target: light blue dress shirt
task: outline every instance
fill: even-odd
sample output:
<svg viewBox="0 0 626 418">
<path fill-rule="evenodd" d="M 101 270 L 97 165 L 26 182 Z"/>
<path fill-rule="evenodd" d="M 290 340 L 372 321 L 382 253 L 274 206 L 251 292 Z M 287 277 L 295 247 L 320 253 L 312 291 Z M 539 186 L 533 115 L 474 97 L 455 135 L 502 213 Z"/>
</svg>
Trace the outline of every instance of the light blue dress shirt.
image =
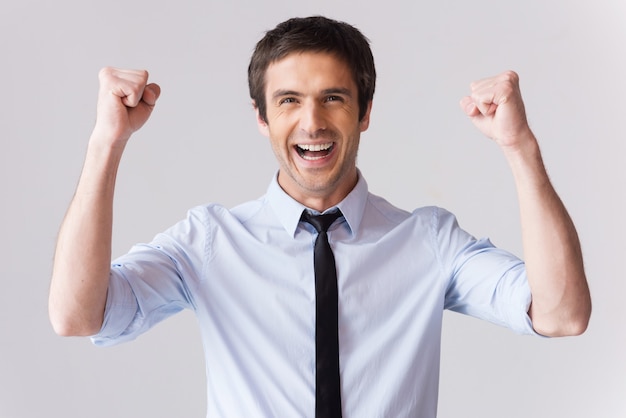
<svg viewBox="0 0 626 418">
<path fill-rule="evenodd" d="M 282 191 L 275 178 L 264 197 L 229 210 L 216 204 L 190 209 L 187 218 L 155 237 L 151 244 L 139 244 L 112 264 L 104 324 L 93 343 L 104 346 L 131 340 L 168 316 L 186 308 L 195 311 L 200 325 L 207 366 L 207 417 L 310 417 L 315 411 L 315 299 L 313 249 L 316 233 L 311 225 L 299 222 L 304 207 Z M 361 174 L 357 186 L 338 206 L 344 215 L 329 228 L 329 239 L 337 261 L 342 402 L 345 417 L 436 417 L 442 316 L 446 308 L 506 326 L 518 333 L 534 333 L 527 312 L 531 299 L 523 262 L 509 253 L 496 248 L 486 239 L 477 240 L 459 227 L 453 214 L 433 206 L 407 212 L 370 193 Z"/>
</svg>

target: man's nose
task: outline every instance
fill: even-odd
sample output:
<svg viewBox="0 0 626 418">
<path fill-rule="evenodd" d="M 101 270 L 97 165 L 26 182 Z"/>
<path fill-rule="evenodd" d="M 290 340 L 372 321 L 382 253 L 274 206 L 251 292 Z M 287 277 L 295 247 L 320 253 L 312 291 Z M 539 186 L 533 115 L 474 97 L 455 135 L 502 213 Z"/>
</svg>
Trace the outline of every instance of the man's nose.
<svg viewBox="0 0 626 418">
<path fill-rule="evenodd" d="M 318 132 L 327 128 L 324 110 L 320 103 L 309 103 L 302 107 L 302 111 L 300 121 L 300 129 L 311 136 L 315 136 Z"/>
</svg>

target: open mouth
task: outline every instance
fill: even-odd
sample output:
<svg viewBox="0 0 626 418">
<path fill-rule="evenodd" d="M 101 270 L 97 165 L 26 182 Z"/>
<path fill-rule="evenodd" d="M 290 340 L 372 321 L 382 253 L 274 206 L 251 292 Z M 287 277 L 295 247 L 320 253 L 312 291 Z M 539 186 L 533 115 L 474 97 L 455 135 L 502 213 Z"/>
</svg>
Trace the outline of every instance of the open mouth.
<svg viewBox="0 0 626 418">
<path fill-rule="evenodd" d="M 301 158 L 310 161 L 318 160 L 324 158 L 330 154 L 334 147 L 333 141 L 328 143 L 320 144 L 299 144 L 295 146 L 296 151 L 297 151 Z"/>
</svg>

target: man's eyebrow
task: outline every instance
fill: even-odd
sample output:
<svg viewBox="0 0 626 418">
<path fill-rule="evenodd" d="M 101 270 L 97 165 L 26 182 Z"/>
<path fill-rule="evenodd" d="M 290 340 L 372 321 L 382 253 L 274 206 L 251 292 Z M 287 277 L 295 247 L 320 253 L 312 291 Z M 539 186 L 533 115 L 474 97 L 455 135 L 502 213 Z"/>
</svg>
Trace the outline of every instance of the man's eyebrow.
<svg viewBox="0 0 626 418">
<path fill-rule="evenodd" d="M 298 97 L 302 96 L 302 94 L 298 92 L 291 90 L 281 89 L 276 91 L 272 94 L 272 98 L 276 99 L 276 98 L 280 97 L 289 96 L 294 96 Z"/>
<path fill-rule="evenodd" d="M 322 89 L 322 94 L 325 95 L 340 94 L 348 97 L 352 97 L 352 92 L 347 88 L 336 87 L 338 88 L 331 88 L 323 90 Z"/>
<path fill-rule="evenodd" d="M 347 97 L 352 97 L 352 93 L 350 89 L 346 88 L 338 87 L 334 87 L 332 88 L 325 89 L 321 91 L 321 95 L 330 95 L 334 94 L 343 95 Z M 304 95 L 301 93 L 293 90 L 283 89 L 279 89 L 272 94 L 272 98 L 275 99 L 281 97 L 288 96 L 301 97 Z"/>
</svg>

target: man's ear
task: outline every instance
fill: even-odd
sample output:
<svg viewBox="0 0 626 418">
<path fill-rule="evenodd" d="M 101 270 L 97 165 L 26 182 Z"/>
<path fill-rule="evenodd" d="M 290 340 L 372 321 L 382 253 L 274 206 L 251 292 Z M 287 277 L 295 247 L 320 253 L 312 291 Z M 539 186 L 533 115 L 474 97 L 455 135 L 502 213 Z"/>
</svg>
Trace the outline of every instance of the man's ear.
<svg viewBox="0 0 626 418">
<path fill-rule="evenodd" d="M 261 134 L 267 137 L 269 137 L 269 128 L 267 123 L 260 114 L 260 112 L 258 106 L 257 106 L 255 101 L 253 99 L 252 104 L 252 105 L 255 111 L 258 129 Z"/>
<path fill-rule="evenodd" d="M 360 132 L 363 132 L 367 130 L 369 126 L 370 120 L 370 116 L 372 108 L 372 103 L 371 99 L 368 103 L 366 111 L 363 117 L 359 122 Z"/>
</svg>

